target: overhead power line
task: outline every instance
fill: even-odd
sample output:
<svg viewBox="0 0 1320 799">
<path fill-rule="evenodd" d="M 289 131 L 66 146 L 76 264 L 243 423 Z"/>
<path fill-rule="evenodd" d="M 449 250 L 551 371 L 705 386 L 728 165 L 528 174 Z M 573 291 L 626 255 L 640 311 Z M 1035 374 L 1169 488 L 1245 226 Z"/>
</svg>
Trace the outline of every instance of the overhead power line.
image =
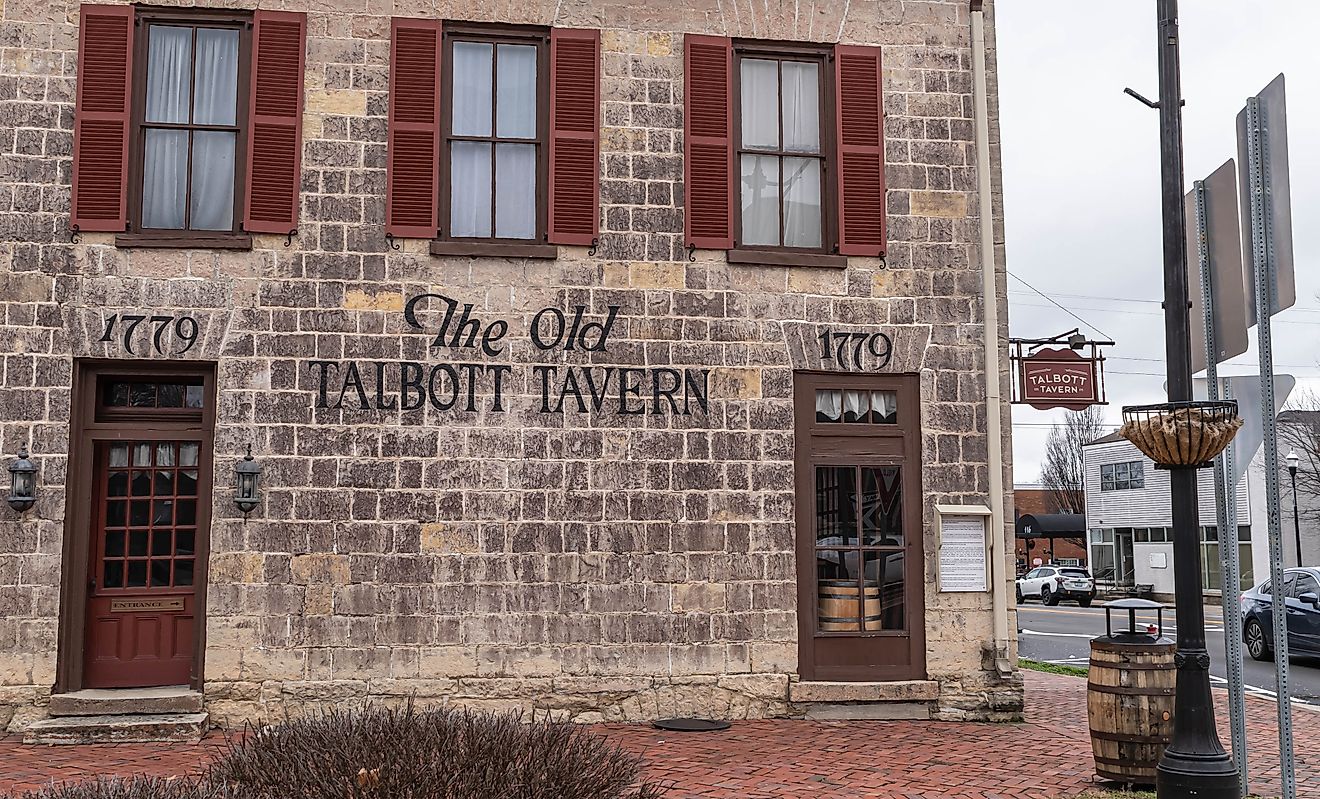
<svg viewBox="0 0 1320 799">
<path fill-rule="evenodd" d="M 1068 314 L 1081 323 L 1094 330 L 1101 335 L 1108 339 L 1113 338 L 1095 325 L 1087 321 L 1039 290 L 1023 279 L 1018 276 L 1010 270 L 1006 270 L 1007 274 L 1027 287 L 1054 306 Z"/>
</svg>

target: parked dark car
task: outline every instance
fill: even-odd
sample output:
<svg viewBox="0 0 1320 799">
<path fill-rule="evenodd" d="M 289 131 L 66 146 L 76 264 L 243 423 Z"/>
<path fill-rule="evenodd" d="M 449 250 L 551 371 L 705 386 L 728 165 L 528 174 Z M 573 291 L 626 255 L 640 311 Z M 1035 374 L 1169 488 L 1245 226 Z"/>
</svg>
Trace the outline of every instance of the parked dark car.
<svg viewBox="0 0 1320 799">
<path fill-rule="evenodd" d="M 1272 598 L 1278 594 L 1284 597 L 1289 650 L 1290 654 L 1320 655 L 1320 568 L 1292 568 L 1285 570 L 1283 589 L 1276 593 L 1268 580 L 1244 593 L 1241 598 L 1243 618 L 1243 639 L 1250 657 L 1267 662 L 1273 658 L 1274 639 L 1272 621 Z"/>
</svg>

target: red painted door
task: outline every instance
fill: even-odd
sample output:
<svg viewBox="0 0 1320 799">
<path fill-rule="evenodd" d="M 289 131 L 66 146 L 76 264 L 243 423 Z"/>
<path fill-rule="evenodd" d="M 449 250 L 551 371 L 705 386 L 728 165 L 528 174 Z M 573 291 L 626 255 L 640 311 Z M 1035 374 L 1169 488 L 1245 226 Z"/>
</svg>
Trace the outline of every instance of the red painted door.
<svg viewBox="0 0 1320 799">
<path fill-rule="evenodd" d="M 174 433 L 171 438 L 132 437 L 96 442 L 87 612 L 84 675 L 84 687 L 138 687 L 189 684 L 194 660 L 195 608 L 199 517 L 199 465 L 206 462 L 203 438 Z"/>
</svg>

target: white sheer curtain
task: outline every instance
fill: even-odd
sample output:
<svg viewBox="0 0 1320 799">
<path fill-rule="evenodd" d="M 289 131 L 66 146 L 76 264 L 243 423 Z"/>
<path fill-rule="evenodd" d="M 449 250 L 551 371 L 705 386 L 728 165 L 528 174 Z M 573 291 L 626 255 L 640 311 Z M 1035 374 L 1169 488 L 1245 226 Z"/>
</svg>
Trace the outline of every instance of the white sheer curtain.
<svg viewBox="0 0 1320 799">
<path fill-rule="evenodd" d="M 189 195 L 189 134 L 188 130 L 149 128 L 145 132 L 142 226 L 151 229 L 183 229 L 186 221 L 193 229 L 228 230 L 233 228 L 235 133 L 226 131 L 199 131 L 192 134 L 191 199 Z M 229 126 L 236 125 L 238 53 L 239 34 L 235 29 L 196 29 L 196 54 L 193 49 L 194 28 L 154 25 L 149 27 L 145 122 Z"/>
<path fill-rule="evenodd" d="M 819 67 L 818 63 L 783 61 L 782 66 L 781 107 L 784 142 L 783 150 L 805 153 L 820 153 L 819 92 Z M 820 161 L 815 158 L 798 158 L 786 157 L 783 164 L 784 246 L 819 248 L 822 242 L 821 210 L 822 206 Z"/>
<path fill-rule="evenodd" d="M 188 135 L 186 131 L 149 129 L 145 132 L 142 223 L 145 228 L 162 229 L 180 229 L 184 226 L 187 174 Z M 147 122 L 187 124 L 192 60 L 192 28 L 154 25 L 149 27 L 145 118 Z"/>
<path fill-rule="evenodd" d="M 866 422 L 869 408 L 869 402 L 868 391 L 846 390 L 843 393 L 843 421 L 848 422 Z"/>
<path fill-rule="evenodd" d="M 871 423 L 895 423 L 897 410 L 897 393 L 893 391 L 872 391 L 871 396 Z"/>
<path fill-rule="evenodd" d="M 451 195 L 450 234 L 455 237 L 490 237 L 492 228 L 491 211 L 491 144 L 484 142 L 454 141 L 451 146 L 451 168 L 450 173 Z"/>
<path fill-rule="evenodd" d="M 499 238 L 530 239 L 536 235 L 536 147 L 532 144 L 501 143 L 496 145 L 495 182 L 495 236 Z M 534 46 L 500 44 L 497 50 L 497 80 L 499 91 L 496 100 L 496 135 L 500 138 L 536 138 L 536 120 L 537 50 Z"/>
<path fill-rule="evenodd" d="M 779 77 L 777 61 L 758 59 L 742 59 L 740 69 L 742 132 L 743 147 L 754 148 L 778 149 L 779 139 L 777 98 Z"/>
<path fill-rule="evenodd" d="M 836 422 L 841 420 L 842 414 L 842 392 L 838 390 L 817 390 L 815 395 L 816 419 L 820 422 Z"/>
</svg>

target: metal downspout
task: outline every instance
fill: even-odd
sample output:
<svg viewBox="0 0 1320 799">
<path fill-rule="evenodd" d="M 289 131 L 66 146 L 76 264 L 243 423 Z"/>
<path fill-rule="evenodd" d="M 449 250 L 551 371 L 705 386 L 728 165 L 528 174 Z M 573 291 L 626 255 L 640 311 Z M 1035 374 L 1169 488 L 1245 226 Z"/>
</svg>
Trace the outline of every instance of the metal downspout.
<svg viewBox="0 0 1320 799">
<path fill-rule="evenodd" d="M 988 88 L 986 70 L 984 15 L 979 1 L 973 0 L 971 16 L 973 87 L 975 104 L 975 129 L 977 152 L 981 266 L 983 279 L 984 355 L 986 403 L 990 521 L 990 549 L 995 670 L 1000 677 L 1011 676 L 1015 665 L 1008 660 L 1009 640 L 1005 536 L 1002 436 L 1002 413 L 999 322 L 992 200 L 992 181 L 989 134 Z"/>
</svg>

